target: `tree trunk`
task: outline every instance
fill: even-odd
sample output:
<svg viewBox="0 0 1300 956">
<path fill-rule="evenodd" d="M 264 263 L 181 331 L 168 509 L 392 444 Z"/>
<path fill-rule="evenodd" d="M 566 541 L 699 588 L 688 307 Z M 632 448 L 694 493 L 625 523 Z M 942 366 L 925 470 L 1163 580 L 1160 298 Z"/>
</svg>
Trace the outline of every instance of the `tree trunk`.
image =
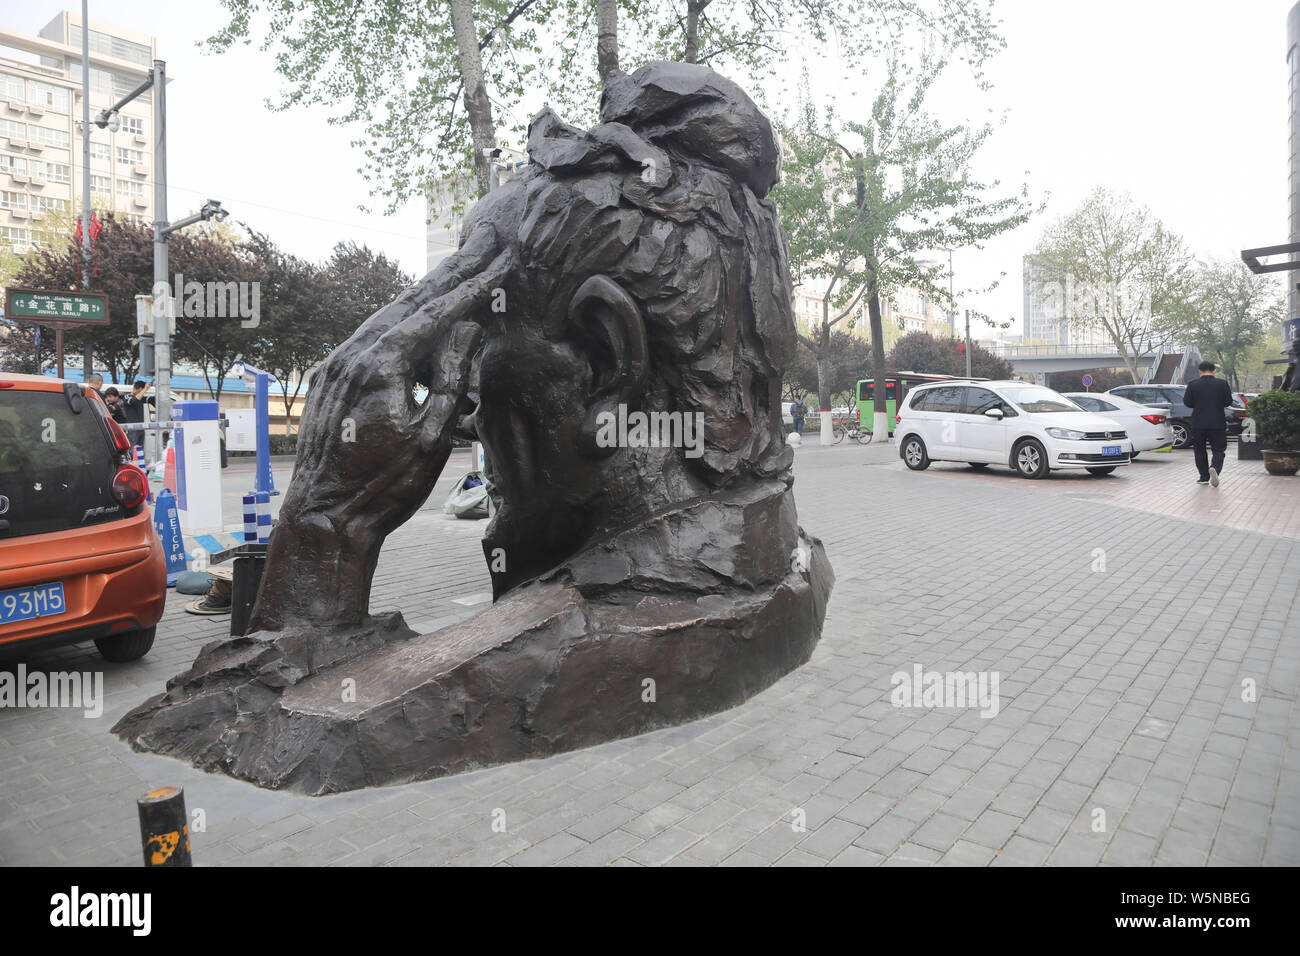
<svg viewBox="0 0 1300 956">
<path fill-rule="evenodd" d="M 471 0 L 448 0 L 457 45 L 467 113 L 471 128 L 476 178 L 479 199 L 488 194 L 490 187 L 490 161 L 484 151 L 496 148 L 495 131 L 491 107 L 483 80 L 483 70 Z"/>
<path fill-rule="evenodd" d="M 687 0 L 686 35 L 683 56 L 683 62 L 690 63 L 697 63 L 699 54 L 698 43 L 699 19 L 701 14 L 712 0 Z"/>
<path fill-rule="evenodd" d="M 820 444 L 829 445 L 833 443 L 833 432 L 830 409 L 831 405 L 830 386 L 831 371 L 830 366 L 830 346 L 829 301 L 830 289 L 823 298 L 823 319 L 819 330 L 818 347 L 815 352 L 817 367 L 817 382 L 820 437 Z"/>
<path fill-rule="evenodd" d="M 94 371 L 93 344 L 88 343 L 83 346 L 83 382 L 87 382 Z"/>
<path fill-rule="evenodd" d="M 873 443 L 883 443 L 888 441 L 890 426 L 887 408 L 887 373 L 880 301 L 878 292 L 873 288 L 868 299 L 868 309 L 872 344 L 873 372 L 873 408 L 872 439 Z"/>
<path fill-rule="evenodd" d="M 597 38 L 598 72 L 603 86 L 610 78 L 619 73 L 619 61 L 617 31 L 617 0 L 597 0 Z"/>
</svg>

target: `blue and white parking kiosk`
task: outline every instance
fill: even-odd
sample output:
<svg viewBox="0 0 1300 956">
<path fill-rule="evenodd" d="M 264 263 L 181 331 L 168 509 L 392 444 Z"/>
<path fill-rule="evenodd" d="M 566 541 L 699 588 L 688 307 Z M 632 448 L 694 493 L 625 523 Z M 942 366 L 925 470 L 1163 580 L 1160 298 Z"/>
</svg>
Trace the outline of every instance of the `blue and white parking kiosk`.
<svg viewBox="0 0 1300 956">
<path fill-rule="evenodd" d="M 180 513 L 180 520 L 186 534 L 193 535 L 223 530 L 220 460 L 219 408 L 217 401 L 205 400 L 177 402 L 174 407 L 176 464 L 176 503 Z"/>
</svg>

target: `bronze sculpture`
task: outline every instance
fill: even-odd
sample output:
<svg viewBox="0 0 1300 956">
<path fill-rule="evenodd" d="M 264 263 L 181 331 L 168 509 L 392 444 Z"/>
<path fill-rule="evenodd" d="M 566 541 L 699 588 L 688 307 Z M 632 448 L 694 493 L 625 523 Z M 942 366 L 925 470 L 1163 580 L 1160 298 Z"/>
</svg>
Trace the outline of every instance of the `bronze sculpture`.
<svg viewBox="0 0 1300 956">
<path fill-rule="evenodd" d="M 544 109 L 529 126 L 529 168 L 475 205 L 456 254 L 374 316 L 333 353 L 313 380 L 298 445 L 297 467 L 274 533 L 250 635 L 206 646 L 192 667 L 113 728 L 136 748 L 171 754 L 269 786 L 319 793 L 418 779 L 566 750 L 681 722 L 736 705 L 808 659 L 819 636 L 833 576 L 821 547 L 797 525 L 780 403 L 781 370 L 793 355 L 795 340 L 787 254 L 776 211 L 763 197 L 779 174 L 779 146 L 769 122 L 739 87 L 704 67 L 658 62 L 610 80 L 602 99 L 601 125 L 583 132 Z M 421 507 L 443 468 L 457 427 L 472 429 L 484 443 L 494 515 L 483 540 L 496 600 L 480 615 L 431 635 L 414 635 L 399 618 L 369 615 L 369 588 L 384 538 Z M 342 678 L 354 681 L 356 699 L 339 701 Z"/>
</svg>

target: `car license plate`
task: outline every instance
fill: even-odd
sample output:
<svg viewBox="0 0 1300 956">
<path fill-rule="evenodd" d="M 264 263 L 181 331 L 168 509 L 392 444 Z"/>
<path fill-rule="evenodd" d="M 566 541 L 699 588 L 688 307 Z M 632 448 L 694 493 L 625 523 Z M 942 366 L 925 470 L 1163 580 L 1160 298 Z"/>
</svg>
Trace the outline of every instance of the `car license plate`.
<svg viewBox="0 0 1300 956">
<path fill-rule="evenodd" d="M 63 583 L 57 582 L 32 587 L 13 589 L 0 592 L 0 625 L 16 621 L 60 615 L 66 612 Z"/>
<path fill-rule="evenodd" d="M 1102 446 L 1102 456 L 1117 456 L 1122 455 L 1122 446 Z"/>
</svg>

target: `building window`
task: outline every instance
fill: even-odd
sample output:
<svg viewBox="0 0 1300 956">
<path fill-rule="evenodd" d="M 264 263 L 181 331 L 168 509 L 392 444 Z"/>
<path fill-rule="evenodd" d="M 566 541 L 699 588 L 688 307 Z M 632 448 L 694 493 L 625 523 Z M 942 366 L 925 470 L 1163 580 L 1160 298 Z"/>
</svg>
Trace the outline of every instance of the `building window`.
<svg viewBox="0 0 1300 956">
<path fill-rule="evenodd" d="M 25 123 L 17 122 L 6 119 L 0 119 L 0 136 L 8 137 L 11 140 L 25 141 L 27 137 L 27 128 Z"/>
<path fill-rule="evenodd" d="M 35 213 L 42 213 L 52 211 L 57 211 L 62 212 L 68 210 L 68 200 L 62 199 L 39 196 L 32 196 L 32 211 Z"/>
<path fill-rule="evenodd" d="M 61 148 L 70 148 L 70 134 L 65 130 L 52 129 L 34 124 L 30 124 L 30 139 L 43 145 Z"/>
<path fill-rule="evenodd" d="M 69 93 L 68 89 L 37 81 L 31 81 L 28 85 L 28 104 L 55 112 L 65 113 L 69 112 Z"/>
<path fill-rule="evenodd" d="M 13 245 L 24 246 L 28 244 L 29 240 L 29 231 L 25 228 L 8 226 L 0 227 L 0 240 Z"/>
<path fill-rule="evenodd" d="M 111 152 L 110 147 L 106 144 L 96 143 L 92 142 L 90 146 L 90 153 L 92 160 L 98 160 L 107 162 L 111 161 Z"/>
<path fill-rule="evenodd" d="M 89 32 L 87 46 L 90 51 L 146 66 L 150 64 L 151 50 L 148 46 L 97 31 L 92 28 Z M 82 44 L 82 34 L 80 24 L 69 24 L 69 45 L 80 50 Z"/>
<path fill-rule="evenodd" d="M 13 175 L 26 175 L 28 171 L 28 167 L 26 159 L 5 154 L 0 154 L 0 172 L 7 173 Z"/>
<path fill-rule="evenodd" d="M 117 180 L 117 195 L 121 197 L 144 197 L 144 183 L 122 179 Z"/>
<path fill-rule="evenodd" d="M 143 163 L 144 158 L 141 150 L 122 147 L 117 147 L 116 151 L 118 164 L 128 166 Z"/>
<path fill-rule="evenodd" d="M 144 134 L 144 126 L 143 119 L 138 117 L 119 115 L 120 127 L 121 132 L 140 135 Z"/>
<path fill-rule="evenodd" d="M 13 102 L 21 103 L 25 101 L 25 96 L 24 81 L 20 78 L 9 76 L 0 77 L 4 98 Z"/>
<path fill-rule="evenodd" d="M 15 210 L 27 210 L 28 206 L 28 198 L 26 193 L 14 191 L 0 191 L 0 208 Z"/>
<path fill-rule="evenodd" d="M 33 178 L 56 183 L 70 183 L 70 165 L 61 163 L 37 161 L 32 161 L 31 165 Z"/>
</svg>

